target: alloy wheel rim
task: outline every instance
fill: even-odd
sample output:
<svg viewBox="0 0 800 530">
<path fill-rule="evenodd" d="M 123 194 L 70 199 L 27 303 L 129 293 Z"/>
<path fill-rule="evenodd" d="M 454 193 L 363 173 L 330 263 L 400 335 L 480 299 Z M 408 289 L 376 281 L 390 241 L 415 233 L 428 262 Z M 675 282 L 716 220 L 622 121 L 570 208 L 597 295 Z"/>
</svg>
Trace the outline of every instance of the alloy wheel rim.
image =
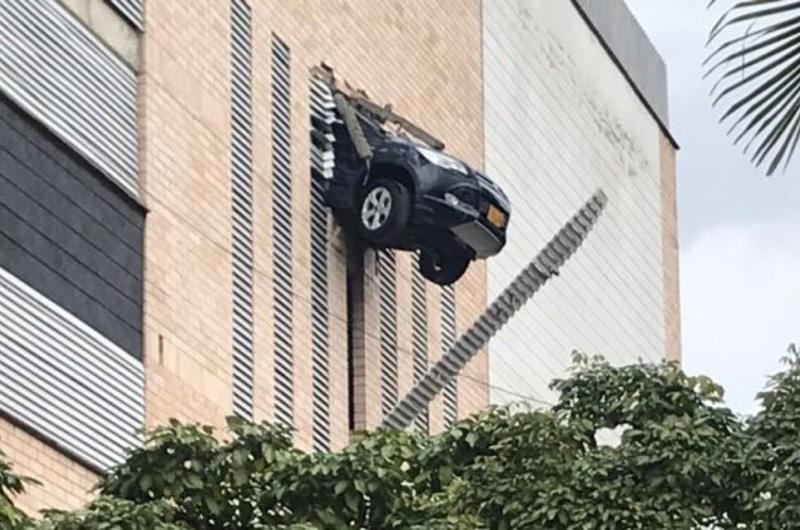
<svg viewBox="0 0 800 530">
<path fill-rule="evenodd" d="M 392 208 L 392 198 L 390 192 L 385 187 L 379 186 L 371 190 L 365 198 L 361 210 L 361 216 L 362 224 L 368 229 L 373 231 L 382 227 L 388 219 Z"/>
</svg>

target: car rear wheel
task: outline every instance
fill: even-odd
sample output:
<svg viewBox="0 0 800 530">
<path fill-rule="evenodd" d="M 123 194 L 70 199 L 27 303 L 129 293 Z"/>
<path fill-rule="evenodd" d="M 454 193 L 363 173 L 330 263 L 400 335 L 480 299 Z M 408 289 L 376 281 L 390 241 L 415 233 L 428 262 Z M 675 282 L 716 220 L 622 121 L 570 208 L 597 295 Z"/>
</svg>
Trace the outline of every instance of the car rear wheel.
<svg viewBox="0 0 800 530">
<path fill-rule="evenodd" d="M 460 279 L 467 269 L 471 260 L 469 256 L 462 250 L 458 248 L 446 249 L 422 249 L 420 253 L 419 264 L 419 270 L 423 277 L 430 281 L 439 285 L 445 286 L 450 285 Z"/>
<path fill-rule="evenodd" d="M 356 213 L 359 232 L 364 239 L 373 244 L 381 246 L 395 244 L 400 240 L 409 220 L 411 207 L 409 190 L 403 185 L 396 181 L 384 179 L 379 179 L 368 184 L 364 190 Z"/>
</svg>

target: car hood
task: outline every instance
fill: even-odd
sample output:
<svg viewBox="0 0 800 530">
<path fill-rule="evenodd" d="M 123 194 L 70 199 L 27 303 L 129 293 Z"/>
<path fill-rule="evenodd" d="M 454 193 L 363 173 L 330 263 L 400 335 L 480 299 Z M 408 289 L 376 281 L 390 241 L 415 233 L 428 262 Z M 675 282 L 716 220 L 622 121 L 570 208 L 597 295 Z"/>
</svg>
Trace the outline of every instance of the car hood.
<svg viewBox="0 0 800 530">
<path fill-rule="evenodd" d="M 511 210 L 510 200 L 503 190 L 491 179 L 483 173 L 473 168 L 461 159 L 448 154 L 452 158 L 459 161 L 467 167 L 469 171 L 469 175 L 461 175 L 460 178 L 477 182 L 482 191 L 491 196 L 500 207 L 510 214 Z M 402 137 L 386 138 L 386 146 L 391 148 L 392 145 L 405 149 L 409 149 L 430 148 Z"/>
</svg>

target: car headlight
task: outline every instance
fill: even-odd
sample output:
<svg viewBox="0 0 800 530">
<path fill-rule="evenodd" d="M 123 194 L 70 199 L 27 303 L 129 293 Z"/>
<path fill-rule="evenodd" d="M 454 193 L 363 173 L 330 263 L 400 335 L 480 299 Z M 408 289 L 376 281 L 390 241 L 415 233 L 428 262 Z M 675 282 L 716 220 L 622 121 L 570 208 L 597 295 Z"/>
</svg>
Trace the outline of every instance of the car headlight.
<svg viewBox="0 0 800 530">
<path fill-rule="evenodd" d="M 445 201 L 450 205 L 455 207 L 459 205 L 461 201 L 454 195 L 450 193 L 445 193 L 444 196 Z"/>
<path fill-rule="evenodd" d="M 461 162 L 438 151 L 422 147 L 418 147 L 419 153 L 429 162 L 442 168 L 457 171 L 465 175 L 469 174 L 466 166 Z"/>
</svg>

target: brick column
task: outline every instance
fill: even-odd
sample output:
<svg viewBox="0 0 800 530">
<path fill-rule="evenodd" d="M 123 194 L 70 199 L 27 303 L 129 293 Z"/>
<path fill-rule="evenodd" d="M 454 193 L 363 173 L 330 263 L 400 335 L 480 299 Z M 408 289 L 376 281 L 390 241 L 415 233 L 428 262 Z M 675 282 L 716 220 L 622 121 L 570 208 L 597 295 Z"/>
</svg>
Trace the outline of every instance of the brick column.
<svg viewBox="0 0 800 530">
<path fill-rule="evenodd" d="M 676 150 L 662 132 L 660 140 L 660 164 L 661 186 L 662 223 L 663 281 L 665 332 L 666 343 L 665 348 L 667 360 L 680 362 L 682 358 L 681 345 L 679 268 L 679 253 L 677 211 L 677 201 Z"/>
</svg>

